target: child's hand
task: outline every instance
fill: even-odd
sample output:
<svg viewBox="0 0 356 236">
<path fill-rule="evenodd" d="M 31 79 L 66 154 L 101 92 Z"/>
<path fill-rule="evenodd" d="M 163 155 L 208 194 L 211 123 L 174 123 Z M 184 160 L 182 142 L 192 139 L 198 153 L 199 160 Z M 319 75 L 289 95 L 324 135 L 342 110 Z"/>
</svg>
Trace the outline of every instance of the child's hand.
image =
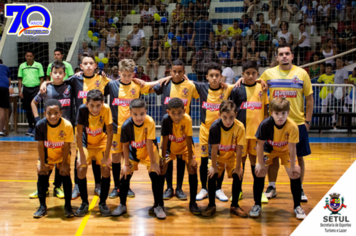
<svg viewBox="0 0 356 236">
<path fill-rule="evenodd" d="M 235 83 L 235 87 L 238 88 L 242 87 L 241 86 L 242 81 L 243 83 L 243 77 L 239 78 L 239 80 Z"/>
<path fill-rule="evenodd" d="M 141 80 L 137 78 L 133 78 L 132 81 L 136 84 L 140 85 L 140 86 L 142 89 L 145 85 L 145 81 Z"/>
<path fill-rule="evenodd" d="M 110 177 L 110 172 L 112 164 L 112 161 L 110 157 L 108 158 L 102 158 L 101 163 L 101 170 L 102 176 L 106 178 Z"/>
<path fill-rule="evenodd" d="M 292 176 L 295 178 L 299 178 L 300 176 L 301 170 L 300 166 L 297 165 L 291 166 L 290 170 L 291 169 Z"/>
<path fill-rule="evenodd" d="M 255 173 L 257 177 L 265 177 L 266 173 L 267 173 L 265 168 L 259 163 L 258 162 L 255 168 Z"/>
<path fill-rule="evenodd" d="M 158 176 L 160 173 L 160 165 L 159 167 L 158 163 L 155 163 L 151 164 L 151 168 L 150 166 L 151 171 L 157 172 L 156 173 Z"/>
<path fill-rule="evenodd" d="M 189 163 L 188 167 L 192 170 L 196 170 L 198 165 L 195 159 L 192 158 Z"/>
<path fill-rule="evenodd" d="M 163 84 L 166 85 L 168 84 L 172 77 L 173 76 L 169 76 L 165 78 L 160 81 L 160 85 L 162 88 Z"/>
<path fill-rule="evenodd" d="M 220 80 L 220 85 L 225 91 L 228 87 L 229 86 L 225 83 L 221 81 Z"/>
<path fill-rule="evenodd" d="M 124 176 L 126 180 L 127 174 L 128 176 L 131 172 L 131 170 L 130 166 L 124 165 L 123 169 L 122 167 L 121 176 L 121 178 Z"/>
<path fill-rule="evenodd" d="M 79 169 L 81 167 L 87 167 L 87 163 L 85 153 L 83 152 L 84 153 L 80 153 L 80 158 L 78 158 L 77 163 L 77 169 Z"/>
<path fill-rule="evenodd" d="M 37 171 L 38 175 L 49 175 L 49 167 L 47 165 L 43 164 L 39 164 L 37 168 Z"/>
<path fill-rule="evenodd" d="M 70 165 L 67 163 L 63 163 L 63 161 L 60 165 L 60 175 L 65 176 L 70 176 Z"/>
<path fill-rule="evenodd" d="M 241 167 L 239 168 L 235 168 L 233 172 L 232 173 L 232 174 L 236 173 L 241 181 L 242 177 L 243 177 L 243 171 Z"/>
<path fill-rule="evenodd" d="M 216 174 L 214 173 L 218 173 L 217 172 L 216 166 L 214 169 L 214 167 L 210 167 L 208 171 L 208 175 L 210 179 L 211 178 Z"/>
</svg>

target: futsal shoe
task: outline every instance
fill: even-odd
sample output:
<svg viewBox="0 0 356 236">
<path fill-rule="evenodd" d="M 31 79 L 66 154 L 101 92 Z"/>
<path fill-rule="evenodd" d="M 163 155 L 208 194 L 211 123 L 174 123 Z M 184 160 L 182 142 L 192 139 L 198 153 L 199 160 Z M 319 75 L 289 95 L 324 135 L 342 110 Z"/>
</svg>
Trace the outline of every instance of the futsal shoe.
<svg viewBox="0 0 356 236">
<path fill-rule="evenodd" d="M 35 128 L 33 128 L 31 133 L 30 136 L 34 137 L 35 135 Z"/>
<path fill-rule="evenodd" d="M 89 204 L 85 203 L 82 203 L 80 207 L 79 207 L 75 213 L 76 216 L 81 217 L 85 216 L 88 212 L 89 208 Z"/>
<path fill-rule="evenodd" d="M 75 186 L 72 192 L 72 198 L 70 199 L 74 200 L 80 197 L 79 187 L 76 183 Z"/>
<path fill-rule="evenodd" d="M 230 212 L 240 217 L 244 218 L 248 217 L 248 214 L 246 212 L 245 213 L 241 207 L 231 207 L 230 210 Z"/>
<path fill-rule="evenodd" d="M 65 212 L 65 217 L 67 218 L 71 218 L 75 216 L 73 211 L 72 207 L 66 207 L 64 208 Z"/>
<path fill-rule="evenodd" d="M 116 187 L 115 187 L 109 195 L 110 200 L 111 199 L 114 199 L 120 196 L 120 191 L 119 193 L 120 189 Z"/>
<path fill-rule="evenodd" d="M 43 206 L 40 206 L 36 212 L 34 213 L 33 217 L 36 218 L 41 218 L 45 216 L 46 214 L 47 216 L 47 208 Z"/>
<path fill-rule="evenodd" d="M 127 212 L 127 207 L 121 204 L 112 212 L 113 213 L 110 215 L 114 216 L 119 216 Z"/>
<path fill-rule="evenodd" d="M 216 190 L 216 198 L 223 202 L 227 202 L 228 201 L 228 197 L 225 195 L 222 189 L 218 189 L 220 190 Z"/>
<path fill-rule="evenodd" d="M 153 207 L 150 207 L 148 211 L 150 215 L 151 214 L 154 214 L 154 210 L 155 206 L 151 206 Z"/>
<path fill-rule="evenodd" d="M 129 187 L 127 197 L 132 198 L 136 197 L 135 196 L 135 194 Z"/>
<path fill-rule="evenodd" d="M 209 217 L 215 214 L 216 212 L 216 206 L 208 206 L 202 213 L 201 215 L 205 217 Z"/>
<path fill-rule="evenodd" d="M 306 195 L 305 196 L 304 191 L 302 188 L 301 197 L 301 202 L 308 202 L 308 199 Z"/>
<path fill-rule="evenodd" d="M 34 199 L 38 198 L 38 192 L 36 189 L 36 191 L 30 194 L 29 197 L 30 199 Z M 47 191 L 46 194 L 46 196 L 49 196 L 49 191 Z"/>
<path fill-rule="evenodd" d="M 195 203 L 189 206 L 190 212 L 194 215 L 201 215 L 202 213 L 202 212 L 198 206 L 197 203 Z"/>
<path fill-rule="evenodd" d="M 265 194 L 266 193 L 262 193 L 261 202 L 262 203 L 268 203 L 268 199 Z"/>
<path fill-rule="evenodd" d="M 106 204 L 107 203 L 101 203 L 100 205 L 99 203 L 99 208 L 100 212 L 102 215 L 102 216 L 106 217 L 111 215 L 111 211 L 110 210 Z"/>
<path fill-rule="evenodd" d="M 294 211 L 296 215 L 296 218 L 300 220 L 302 220 L 306 218 L 306 215 L 303 209 L 299 206 L 295 208 Z"/>
<path fill-rule="evenodd" d="M 201 189 L 201 191 L 197 194 L 196 199 L 196 201 L 200 201 L 206 198 L 208 198 L 208 191 L 205 189 Z"/>
<path fill-rule="evenodd" d="M 275 188 L 272 186 L 268 186 L 266 191 L 265 194 L 265 195 L 268 199 L 275 198 L 277 194 L 276 192 L 276 188 Z"/>
<path fill-rule="evenodd" d="M 156 216 L 156 218 L 162 220 L 166 219 L 166 214 L 161 206 L 158 206 L 154 208 L 154 212 Z"/>
<path fill-rule="evenodd" d="M 187 196 L 185 194 L 182 189 L 176 189 L 176 197 L 180 200 L 187 200 Z"/>
<path fill-rule="evenodd" d="M 61 188 L 54 188 L 53 192 L 53 196 L 54 196 L 60 199 L 64 199 L 64 193 Z"/>
<path fill-rule="evenodd" d="M 29 128 L 29 129 L 26 133 L 25 135 L 27 136 L 31 136 L 32 133 L 34 128 Z"/>
<path fill-rule="evenodd" d="M 261 212 L 261 207 L 258 205 L 254 205 L 251 209 L 249 213 L 249 216 L 253 218 L 256 218 L 260 216 Z"/>
<path fill-rule="evenodd" d="M 99 196 L 100 198 L 101 190 L 101 184 L 96 184 L 95 187 L 94 191 L 94 195 Z"/>
<path fill-rule="evenodd" d="M 168 189 L 167 188 L 163 194 L 163 198 L 164 200 L 168 200 L 172 198 L 174 194 L 173 191 L 173 189 L 169 188 Z"/>
</svg>

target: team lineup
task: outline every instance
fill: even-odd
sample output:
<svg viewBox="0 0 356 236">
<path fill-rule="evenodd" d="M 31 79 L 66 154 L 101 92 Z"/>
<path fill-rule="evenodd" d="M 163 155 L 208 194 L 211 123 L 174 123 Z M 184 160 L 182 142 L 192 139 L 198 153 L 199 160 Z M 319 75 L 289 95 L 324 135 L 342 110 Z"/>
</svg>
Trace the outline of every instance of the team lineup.
<svg viewBox="0 0 356 236">
<path fill-rule="evenodd" d="M 277 58 L 279 65 L 264 72 L 258 80 L 258 64 L 251 60 L 243 65 L 243 77 L 234 85 L 227 85 L 221 82 L 223 68 L 218 64 L 210 62 L 207 66 L 206 82 L 189 81 L 185 75 L 184 63 L 178 59 L 172 63 L 171 76 L 149 83 L 134 78 L 135 62 L 129 58 L 119 61 L 119 70 L 120 80 L 111 80 L 94 72 L 97 67 L 94 56 L 84 53 L 80 65 L 83 73 L 74 75 L 64 80 L 66 67 L 62 62 L 56 61 L 52 63 L 50 75 L 53 81 L 43 83 L 39 92 L 32 102 L 34 111 L 37 104 L 43 101 L 45 105 L 43 120 L 34 112 L 36 124 L 35 139 L 38 143 L 38 152 L 39 160 L 37 170 L 38 175 L 37 190 L 32 196 L 39 199 L 40 206 L 33 216 L 39 219 L 47 214 L 46 197 L 48 193 L 50 175 L 54 169 L 56 187 L 62 183 L 65 201 L 65 217 L 81 217 L 87 214 L 89 209 L 87 178 L 88 165 L 92 165 L 95 182 L 94 193 L 100 197 L 99 209 L 102 216 L 120 216 L 127 212 L 127 197 L 132 197 L 136 195 L 130 188 L 130 180 L 140 164 L 146 166 L 151 181 L 154 202 L 148 212 L 160 219 L 167 218 L 163 202 L 175 196 L 181 200 L 188 200 L 182 189 L 185 167 L 189 176 L 189 210 L 193 215 L 212 216 L 216 211 L 215 198 L 227 200 L 221 189 L 225 172 L 233 180 L 232 185 L 231 213 L 241 217 L 259 217 L 261 213 L 261 203 L 277 196 L 275 183 L 277 178 L 280 159 L 290 179 L 291 192 L 293 197 L 295 218 L 303 220 L 306 215 L 300 204 L 307 201 L 302 184 L 305 172 L 304 157 L 311 154 L 308 137 L 313 108 L 312 88 L 309 76 L 306 71 L 292 64 L 293 56 L 290 46 L 279 44 Z M 141 98 L 141 94 L 154 93 L 161 95 L 162 115 L 160 144 L 157 143 L 155 122 L 147 113 L 147 103 Z M 254 205 L 247 213 L 239 206 L 239 199 L 243 198 L 241 189 L 247 156 L 249 157 L 253 179 L 253 191 Z M 201 149 L 201 162 L 199 168 L 195 156 L 192 122 L 190 115 L 191 98 L 200 99 L 201 124 L 199 134 L 199 141 Z M 120 198 L 120 204 L 112 211 L 105 202 L 109 198 Z M 70 176 L 71 153 L 75 152 L 74 171 L 74 190 Z M 177 186 L 173 189 L 173 163 L 177 159 Z M 74 212 L 71 205 L 71 201 L 80 197 L 82 201 L 80 207 Z M 210 201 L 207 207 L 198 206 L 197 202 L 206 198 Z M 110 194 L 111 171 L 114 179 L 114 188 Z M 266 192 L 263 192 L 267 173 L 269 182 Z M 201 189 L 198 194 L 198 170 L 200 175 Z M 70 144 L 76 140 L 76 150 L 71 150 Z M 105 97 L 111 96 L 105 104 Z M 164 182 L 168 185 L 164 191 Z M 304 98 L 307 104 L 304 109 Z"/>
</svg>

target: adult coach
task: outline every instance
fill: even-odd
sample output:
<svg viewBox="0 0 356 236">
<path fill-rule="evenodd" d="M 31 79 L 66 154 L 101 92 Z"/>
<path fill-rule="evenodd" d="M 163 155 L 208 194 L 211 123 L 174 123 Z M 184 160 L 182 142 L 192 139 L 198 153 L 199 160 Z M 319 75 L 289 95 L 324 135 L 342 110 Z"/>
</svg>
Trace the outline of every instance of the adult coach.
<svg viewBox="0 0 356 236">
<path fill-rule="evenodd" d="M 63 58 L 64 54 L 62 49 L 56 48 L 54 51 L 54 60 L 56 61 L 63 62 L 65 66 L 65 72 L 66 74 L 64 78 L 62 79 L 65 80 L 67 79 L 74 74 L 71 64 L 65 61 L 63 61 Z M 50 75 L 53 62 L 48 65 L 46 74 L 47 78 L 47 81 L 50 81 L 51 79 Z"/>
<path fill-rule="evenodd" d="M 26 112 L 27 120 L 29 124 L 29 129 L 26 133 L 26 135 L 34 136 L 35 128 L 35 122 L 31 108 L 31 103 L 33 99 L 39 91 L 39 85 L 43 82 L 44 78 L 44 74 L 42 65 L 34 60 L 34 52 L 30 50 L 26 50 L 25 56 L 26 62 L 21 64 L 18 70 L 18 83 L 19 95 L 22 100 L 22 107 Z M 22 87 L 23 84 L 23 89 Z"/>
<path fill-rule="evenodd" d="M 8 67 L 4 65 L 3 64 L 2 60 L 0 58 L 0 137 L 6 136 L 5 135 L 2 131 L 5 124 L 5 117 L 6 113 L 5 110 L 10 108 L 10 104 L 9 97 L 13 92 L 12 85 L 11 87 L 11 82 L 10 71 Z"/>
</svg>

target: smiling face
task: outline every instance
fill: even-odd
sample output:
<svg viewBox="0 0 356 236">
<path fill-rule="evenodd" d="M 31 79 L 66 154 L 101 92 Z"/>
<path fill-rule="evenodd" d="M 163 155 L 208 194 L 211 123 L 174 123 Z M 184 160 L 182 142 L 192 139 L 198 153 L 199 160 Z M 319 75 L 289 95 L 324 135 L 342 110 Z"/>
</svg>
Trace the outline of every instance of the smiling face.
<svg viewBox="0 0 356 236">
<path fill-rule="evenodd" d="M 92 114 L 90 115 L 97 116 L 99 114 L 103 106 L 103 101 L 95 101 L 91 100 L 88 102 L 86 102 L 86 107 L 87 105 L 89 112 Z"/>
<path fill-rule="evenodd" d="M 147 111 L 144 107 L 142 108 L 133 108 L 130 110 L 130 114 L 135 124 L 135 125 L 140 126 L 144 123 L 146 115 L 147 115 Z"/>
<path fill-rule="evenodd" d="M 62 111 L 60 109 L 57 105 L 52 105 L 54 106 L 49 106 L 46 108 L 45 115 L 47 120 L 50 125 L 54 125 L 58 124 L 59 120 L 60 119 L 62 115 Z"/>
</svg>

